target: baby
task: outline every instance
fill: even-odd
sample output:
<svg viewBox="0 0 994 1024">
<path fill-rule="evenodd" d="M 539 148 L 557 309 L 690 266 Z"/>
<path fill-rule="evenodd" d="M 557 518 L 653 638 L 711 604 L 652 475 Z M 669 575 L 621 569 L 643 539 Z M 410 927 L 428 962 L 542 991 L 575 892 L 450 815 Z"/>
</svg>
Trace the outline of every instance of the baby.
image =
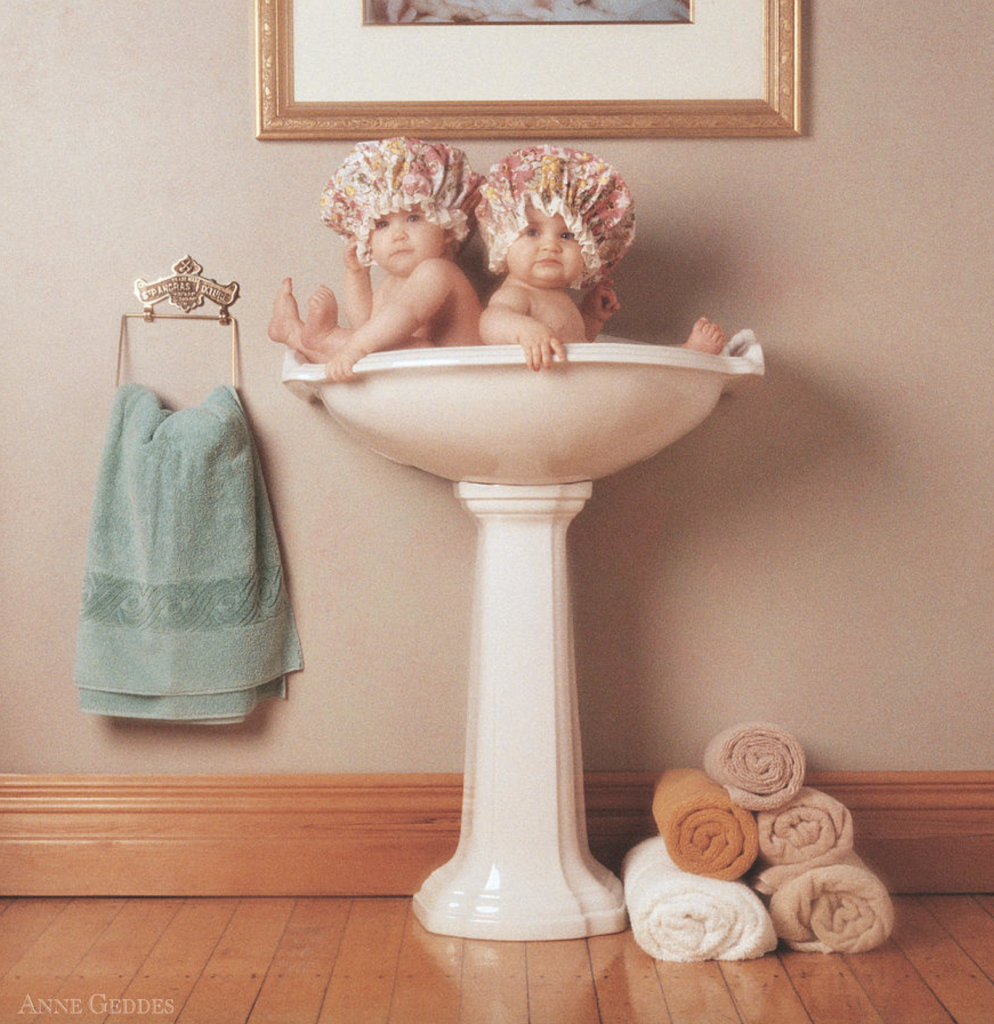
<svg viewBox="0 0 994 1024">
<path fill-rule="evenodd" d="M 488 251 L 490 270 L 507 275 L 481 316 L 480 333 L 484 344 L 520 344 L 531 369 L 549 368 L 555 359 L 566 359 L 566 344 L 595 340 L 608 319 L 620 308 L 609 274 L 634 240 L 634 204 L 630 191 L 616 171 L 593 154 L 545 145 L 521 148 L 493 166 L 482 187 L 476 216 Z M 702 317 L 694 325 L 684 347 L 712 353 L 720 352 L 726 340 L 722 330 Z M 566 289 L 590 287 L 578 305 Z"/>
<path fill-rule="evenodd" d="M 334 293 L 323 285 L 309 301 L 306 322 L 301 319 L 289 277 L 277 295 L 268 332 L 272 340 L 287 345 L 311 362 L 326 362 L 326 378 L 335 381 L 353 380 L 355 363 L 368 353 L 391 348 L 479 344 L 480 302 L 470 282 L 452 259 L 470 232 L 470 219 L 481 179 L 469 167 L 462 151 L 445 145 L 401 137 L 357 144 L 322 192 L 322 220 L 347 240 L 342 306 L 350 328 L 338 325 L 339 303 Z M 369 267 L 374 262 L 386 275 L 374 290 Z"/>
</svg>

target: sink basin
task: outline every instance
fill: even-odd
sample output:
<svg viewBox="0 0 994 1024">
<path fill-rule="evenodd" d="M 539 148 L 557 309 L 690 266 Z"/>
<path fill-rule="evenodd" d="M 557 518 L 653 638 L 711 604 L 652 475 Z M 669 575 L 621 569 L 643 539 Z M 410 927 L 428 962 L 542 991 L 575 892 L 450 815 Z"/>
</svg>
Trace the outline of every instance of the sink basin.
<svg viewBox="0 0 994 1024">
<path fill-rule="evenodd" d="M 530 371 L 518 346 L 485 346 L 394 350 L 366 356 L 355 367 L 358 379 L 345 385 L 325 382 L 323 365 L 302 363 L 288 350 L 282 380 L 298 394 L 321 398 L 334 420 L 365 446 L 387 458 L 453 481 L 514 484 L 556 484 L 599 479 L 652 455 L 690 431 L 711 413 L 722 394 L 763 373 L 762 349 L 750 335 L 733 338 L 740 355 L 710 355 L 679 348 L 603 339 L 593 343 L 567 346 L 568 360 L 548 370 Z"/>
<path fill-rule="evenodd" d="M 736 355 L 716 355 L 608 339 L 568 347 L 568 360 L 545 371 L 530 371 L 518 346 L 398 350 L 367 356 L 356 364 L 357 381 L 333 384 L 324 380 L 324 367 L 287 356 L 282 380 L 302 398 L 320 398 L 335 421 L 367 447 L 389 459 L 454 481 L 455 496 L 477 521 L 478 531 L 462 818 L 458 848 L 451 860 L 434 871 L 414 896 L 413 911 L 427 930 L 462 937 L 501 940 L 565 939 L 623 930 L 627 921 L 621 881 L 591 855 L 587 841 L 566 544 L 567 527 L 591 495 L 592 481 L 654 454 L 705 420 L 723 394 L 763 374 L 763 352 L 749 331 L 729 343 Z"/>
</svg>

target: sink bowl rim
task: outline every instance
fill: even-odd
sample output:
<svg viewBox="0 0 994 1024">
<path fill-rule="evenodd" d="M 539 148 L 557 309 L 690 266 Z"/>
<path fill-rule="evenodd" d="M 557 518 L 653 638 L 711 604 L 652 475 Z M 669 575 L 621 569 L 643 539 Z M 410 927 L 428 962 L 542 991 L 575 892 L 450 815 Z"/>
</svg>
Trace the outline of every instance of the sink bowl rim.
<svg viewBox="0 0 994 1024">
<path fill-rule="evenodd" d="M 753 337 L 745 338 L 739 355 L 703 353 L 675 346 L 601 336 L 596 342 L 567 345 L 567 361 L 554 366 L 552 372 L 571 363 L 613 363 L 674 366 L 733 375 L 745 374 L 762 375 L 765 370 L 762 349 Z M 518 345 L 476 345 L 398 349 L 373 353 L 362 358 L 354 367 L 355 375 L 360 376 L 405 369 L 525 365 L 524 353 Z M 289 349 L 283 367 L 283 380 L 329 385 L 324 375 L 324 364 L 303 362 Z"/>
</svg>

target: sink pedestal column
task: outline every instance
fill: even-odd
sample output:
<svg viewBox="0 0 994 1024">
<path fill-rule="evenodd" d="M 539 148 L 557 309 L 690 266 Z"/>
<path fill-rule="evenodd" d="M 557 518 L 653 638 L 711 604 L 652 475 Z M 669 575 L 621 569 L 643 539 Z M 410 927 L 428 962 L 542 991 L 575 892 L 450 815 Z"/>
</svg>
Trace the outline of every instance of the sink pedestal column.
<svg viewBox="0 0 994 1024">
<path fill-rule="evenodd" d="M 460 841 L 454 857 L 427 879 L 412 904 L 419 920 L 430 931 L 462 937 L 519 940 L 572 938 L 623 930 L 627 923 L 621 882 L 591 856 L 587 842 L 566 551 L 566 530 L 591 493 L 591 482 L 528 486 L 457 483 L 454 492 L 479 524 L 474 611 L 474 635 L 468 708 L 465 777 Z"/>
</svg>

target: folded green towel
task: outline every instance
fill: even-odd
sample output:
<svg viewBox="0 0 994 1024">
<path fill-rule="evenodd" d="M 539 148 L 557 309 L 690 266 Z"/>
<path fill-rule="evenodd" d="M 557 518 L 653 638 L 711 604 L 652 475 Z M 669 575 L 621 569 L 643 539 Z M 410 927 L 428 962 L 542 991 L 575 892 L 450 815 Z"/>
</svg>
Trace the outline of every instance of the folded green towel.
<svg viewBox="0 0 994 1024">
<path fill-rule="evenodd" d="M 262 698 L 285 695 L 283 674 L 302 667 L 300 644 L 285 588 L 271 510 L 254 442 L 235 390 L 219 386 L 200 406 L 172 412 L 144 385 L 124 384 L 115 397 L 91 518 L 78 639 L 75 677 L 82 710 L 109 715 L 201 721 L 242 720 Z"/>
</svg>

